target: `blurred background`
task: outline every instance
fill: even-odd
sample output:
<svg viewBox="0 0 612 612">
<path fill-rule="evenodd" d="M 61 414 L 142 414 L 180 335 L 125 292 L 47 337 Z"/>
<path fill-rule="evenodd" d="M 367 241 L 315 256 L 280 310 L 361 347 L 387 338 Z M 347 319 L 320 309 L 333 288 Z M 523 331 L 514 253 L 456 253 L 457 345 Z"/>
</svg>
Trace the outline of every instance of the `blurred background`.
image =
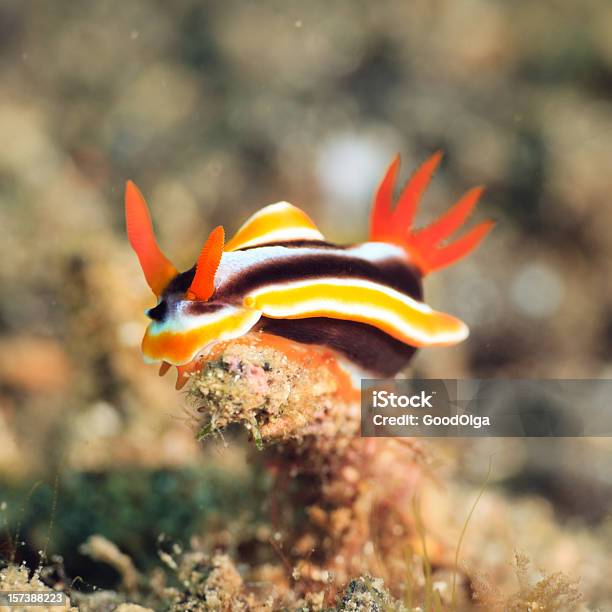
<svg viewBox="0 0 612 612">
<path fill-rule="evenodd" d="M 497 219 L 497 228 L 469 259 L 426 279 L 427 302 L 468 322 L 473 335 L 457 348 L 420 351 L 413 372 L 428 377 L 493 377 L 608 378 L 612 376 L 612 8 L 607 0 L 516 2 L 478 0 L 294 2 L 157 2 L 106 0 L 89 3 L 4 0 L 0 5 L 0 285 L 0 529 L 22 541 L 16 556 L 36 564 L 41 551 L 62 554 L 68 570 L 100 586 L 115 584 L 114 570 L 90 566 L 77 547 L 92 533 L 103 533 L 144 567 L 155 557 L 159 534 L 182 542 L 225 517 L 249 523 L 256 511 L 245 502 L 245 489 L 255 495 L 261 483 L 248 472 L 243 437 L 228 444 L 197 444 L 173 382 L 142 363 L 139 346 L 146 321 L 143 311 L 154 304 L 124 232 L 122 197 L 125 180 L 134 179 L 148 199 L 160 244 L 181 270 L 191 266 L 212 226 L 222 223 L 229 234 L 262 205 L 285 199 L 305 208 L 330 240 L 346 243 L 365 239 L 372 194 L 394 154 L 402 153 L 402 181 L 437 148 L 445 151 L 444 161 L 422 203 L 419 222 L 429 222 L 475 184 L 488 187 L 475 217 Z M 499 563 L 519 547 L 549 571 L 564 570 L 577 577 L 593 606 L 609 603 L 612 572 L 612 445 L 609 439 L 431 441 L 448 485 L 437 494 L 452 516 L 448 527 L 456 536 L 493 455 L 493 479 L 475 514 L 483 530 L 472 535 L 473 564 Z M 0 546 L 13 551 L 7 535 Z"/>
</svg>

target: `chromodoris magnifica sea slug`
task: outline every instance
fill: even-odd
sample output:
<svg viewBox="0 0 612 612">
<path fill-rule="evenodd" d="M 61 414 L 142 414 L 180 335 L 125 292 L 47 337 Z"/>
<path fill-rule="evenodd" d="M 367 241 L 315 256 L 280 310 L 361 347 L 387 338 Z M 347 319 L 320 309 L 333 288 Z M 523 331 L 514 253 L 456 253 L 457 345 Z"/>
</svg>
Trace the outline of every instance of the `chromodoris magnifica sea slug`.
<svg viewBox="0 0 612 612">
<path fill-rule="evenodd" d="M 323 347 L 337 356 L 338 362 L 365 376 L 392 376 L 405 367 L 418 347 L 452 345 L 467 338 L 468 326 L 453 316 L 434 310 L 423 301 L 422 278 L 430 272 L 450 265 L 474 249 L 493 226 L 491 221 L 482 222 L 452 242 L 445 242 L 466 220 L 483 192 L 481 187 L 471 189 L 449 210 L 425 229 L 411 229 L 418 203 L 442 157 L 439 151 L 417 169 L 393 207 L 393 195 L 399 164 L 399 155 L 391 164 L 376 194 L 368 242 L 342 247 L 327 241 L 304 211 L 284 201 L 264 207 L 245 222 L 227 243 L 221 225 L 211 232 L 194 267 L 180 273 L 158 248 L 146 202 L 135 184 L 128 181 L 124 198 L 128 238 L 138 257 L 147 282 L 159 301 L 146 313 L 151 320 L 141 345 L 146 362 L 161 362 L 161 374 L 174 364 L 179 370 L 178 388 L 183 384 L 187 373 L 218 344 L 255 332 L 273 341 L 283 338 L 314 350 Z"/>
</svg>

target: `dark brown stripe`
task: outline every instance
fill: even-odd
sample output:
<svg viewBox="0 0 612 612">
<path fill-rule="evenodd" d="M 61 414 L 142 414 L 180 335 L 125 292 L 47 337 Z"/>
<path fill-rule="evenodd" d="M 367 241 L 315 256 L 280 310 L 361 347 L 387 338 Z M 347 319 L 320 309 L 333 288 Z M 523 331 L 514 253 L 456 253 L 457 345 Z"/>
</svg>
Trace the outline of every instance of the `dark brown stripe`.
<svg viewBox="0 0 612 612">
<path fill-rule="evenodd" d="M 352 278 L 373 281 L 397 290 L 418 300 L 422 300 L 422 291 L 421 278 L 417 271 L 404 261 L 394 259 L 373 263 L 363 259 L 347 255 L 333 254 L 324 250 L 317 254 L 295 255 L 255 264 L 219 287 L 212 299 L 233 303 L 241 301 L 243 296 L 260 287 L 275 283 L 326 277 Z"/>
<path fill-rule="evenodd" d="M 184 294 L 190 286 L 195 276 L 195 265 L 187 271 L 177 274 L 166 287 L 163 294 L 164 296 L 168 296 L 176 294 Z"/>
<path fill-rule="evenodd" d="M 320 241 L 315 241 L 297 240 L 299 241 L 269 243 L 262 245 L 258 245 L 237 250 L 236 252 L 242 251 L 246 251 L 263 247 L 276 246 L 281 246 L 287 248 L 317 248 L 326 249 L 343 250 L 351 247 L 343 247 L 328 242 Z M 190 286 L 195 276 L 196 265 L 193 267 L 176 275 L 164 289 L 164 295 L 180 294 L 185 293 Z"/>
<path fill-rule="evenodd" d="M 270 319 L 262 316 L 258 329 L 305 344 L 313 344 L 326 346 L 338 352 L 363 369 L 377 376 L 386 377 L 393 376 L 407 366 L 417 348 L 406 345 L 376 328 L 362 323 L 318 317 L 292 320 L 286 319 Z"/>
<path fill-rule="evenodd" d="M 164 296 L 157 306 L 148 310 L 146 314 L 151 319 L 158 322 L 163 322 L 171 313 L 175 312 L 179 302 L 183 302 L 183 293 L 177 294 L 164 294 Z M 211 314 L 225 307 L 224 303 L 214 302 L 191 301 L 186 303 L 186 313 L 193 315 Z"/>
<path fill-rule="evenodd" d="M 195 315 L 210 314 L 218 311 L 224 308 L 227 305 L 216 302 L 212 302 L 192 301 L 188 303 L 186 311 L 191 315 Z"/>
</svg>

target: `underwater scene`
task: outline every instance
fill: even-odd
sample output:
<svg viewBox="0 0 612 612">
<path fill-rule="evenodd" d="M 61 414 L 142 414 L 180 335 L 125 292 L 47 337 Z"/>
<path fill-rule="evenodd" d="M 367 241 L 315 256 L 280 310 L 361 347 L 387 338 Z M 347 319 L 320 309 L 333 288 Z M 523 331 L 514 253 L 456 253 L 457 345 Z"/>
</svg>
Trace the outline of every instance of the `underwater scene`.
<svg viewBox="0 0 612 612">
<path fill-rule="evenodd" d="M 296 611 L 499 612 L 612 611 L 612 3 L 605 1 L 400 0 L 161 2 L 4 0 L 0 5 L 0 562 L 0 610 L 142 611 Z"/>
</svg>

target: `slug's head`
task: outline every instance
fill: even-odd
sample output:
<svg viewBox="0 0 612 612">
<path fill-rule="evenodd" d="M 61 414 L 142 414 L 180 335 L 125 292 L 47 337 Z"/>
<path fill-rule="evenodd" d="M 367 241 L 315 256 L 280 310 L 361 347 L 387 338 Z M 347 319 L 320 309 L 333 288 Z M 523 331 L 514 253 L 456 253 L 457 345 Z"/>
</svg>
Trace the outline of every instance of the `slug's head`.
<svg viewBox="0 0 612 612">
<path fill-rule="evenodd" d="M 229 334 L 242 335 L 256 322 L 254 314 L 231 306 L 209 301 L 215 290 L 215 276 L 221 260 L 224 246 L 224 230 L 219 226 L 213 230 L 207 240 L 194 267 L 184 273 L 178 273 L 176 268 L 161 251 L 155 238 L 148 208 L 142 195 L 133 182 L 129 181 L 126 186 L 125 201 L 126 223 L 129 242 L 137 255 L 147 283 L 157 298 L 158 304 L 148 310 L 147 314 L 151 320 L 144 337 L 142 345 L 145 360 L 151 362 L 161 361 L 176 365 L 184 365 L 193 360 L 201 350 L 217 340 L 226 338 Z"/>
</svg>

